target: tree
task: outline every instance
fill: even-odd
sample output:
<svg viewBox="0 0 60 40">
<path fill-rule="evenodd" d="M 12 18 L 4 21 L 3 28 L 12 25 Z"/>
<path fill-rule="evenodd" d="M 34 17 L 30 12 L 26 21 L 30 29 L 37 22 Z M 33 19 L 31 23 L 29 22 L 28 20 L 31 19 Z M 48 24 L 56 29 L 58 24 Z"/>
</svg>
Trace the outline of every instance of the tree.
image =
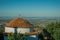
<svg viewBox="0 0 60 40">
<path fill-rule="evenodd" d="M 3 33 L 4 25 L 0 25 L 0 33 Z"/>
<path fill-rule="evenodd" d="M 59 33 L 60 35 L 60 22 L 53 22 L 55 23 L 51 22 L 53 23 L 48 24 L 46 28 L 51 34 L 51 37 L 52 35 L 55 39 L 56 40 L 60 40 L 59 36 L 60 37 Z"/>
</svg>

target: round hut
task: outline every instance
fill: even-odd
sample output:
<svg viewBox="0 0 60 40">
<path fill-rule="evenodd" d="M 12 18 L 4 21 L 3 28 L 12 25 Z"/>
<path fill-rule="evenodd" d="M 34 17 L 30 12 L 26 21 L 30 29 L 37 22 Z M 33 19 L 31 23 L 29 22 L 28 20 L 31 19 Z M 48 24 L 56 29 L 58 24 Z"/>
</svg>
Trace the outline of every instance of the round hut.
<svg viewBox="0 0 60 40">
<path fill-rule="evenodd" d="M 8 23 L 5 27 L 5 33 L 12 33 L 10 32 L 15 33 L 15 32 L 17 29 L 17 33 L 23 33 L 21 34 L 26 33 L 28 33 L 32 31 L 33 31 L 33 29 L 32 24 L 28 21 L 22 18 L 18 18 L 14 19 Z M 16 30 L 15 29 L 16 27 Z"/>
<path fill-rule="evenodd" d="M 7 24 L 6 24 L 4 32 L 5 34 L 10 33 L 17 33 L 26 34 L 24 33 L 31 35 L 26 38 L 29 40 L 37 40 L 38 38 L 36 34 L 39 32 L 36 30 L 34 30 L 34 28 L 32 24 L 28 21 L 26 19 L 20 18 L 16 18 L 14 19 Z"/>
</svg>

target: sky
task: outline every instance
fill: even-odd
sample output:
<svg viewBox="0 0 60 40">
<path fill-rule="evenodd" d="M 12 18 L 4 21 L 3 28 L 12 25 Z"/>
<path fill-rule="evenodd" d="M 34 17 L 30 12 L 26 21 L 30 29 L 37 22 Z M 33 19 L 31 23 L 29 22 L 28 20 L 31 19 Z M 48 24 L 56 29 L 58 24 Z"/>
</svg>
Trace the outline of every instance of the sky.
<svg viewBox="0 0 60 40">
<path fill-rule="evenodd" d="M 0 0 L 0 16 L 5 16 L 10 17 L 8 16 L 15 17 L 19 16 L 24 17 L 60 17 L 60 0 Z"/>
</svg>

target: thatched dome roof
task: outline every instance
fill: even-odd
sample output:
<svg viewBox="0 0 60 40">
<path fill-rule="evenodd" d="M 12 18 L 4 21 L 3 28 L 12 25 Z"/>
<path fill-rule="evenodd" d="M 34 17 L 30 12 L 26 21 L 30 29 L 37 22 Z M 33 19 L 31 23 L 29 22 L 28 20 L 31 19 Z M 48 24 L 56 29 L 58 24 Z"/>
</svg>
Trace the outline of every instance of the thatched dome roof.
<svg viewBox="0 0 60 40">
<path fill-rule="evenodd" d="M 12 27 L 23 28 L 28 28 L 32 27 L 32 24 L 28 21 L 22 18 L 17 18 L 15 19 L 14 19 L 7 24 L 6 27 Z"/>
</svg>

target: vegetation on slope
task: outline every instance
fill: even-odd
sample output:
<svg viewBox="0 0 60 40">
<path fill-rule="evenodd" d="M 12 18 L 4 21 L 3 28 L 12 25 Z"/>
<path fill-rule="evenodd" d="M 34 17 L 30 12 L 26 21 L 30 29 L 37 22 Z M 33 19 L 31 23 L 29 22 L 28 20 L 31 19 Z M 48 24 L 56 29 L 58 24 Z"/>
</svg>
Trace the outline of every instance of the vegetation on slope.
<svg viewBox="0 0 60 40">
<path fill-rule="evenodd" d="M 56 40 L 60 40 L 60 22 L 54 22 L 56 23 L 51 23 L 47 25 L 46 29 L 51 33 L 51 37 L 52 35 L 55 39 Z"/>
</svg>

